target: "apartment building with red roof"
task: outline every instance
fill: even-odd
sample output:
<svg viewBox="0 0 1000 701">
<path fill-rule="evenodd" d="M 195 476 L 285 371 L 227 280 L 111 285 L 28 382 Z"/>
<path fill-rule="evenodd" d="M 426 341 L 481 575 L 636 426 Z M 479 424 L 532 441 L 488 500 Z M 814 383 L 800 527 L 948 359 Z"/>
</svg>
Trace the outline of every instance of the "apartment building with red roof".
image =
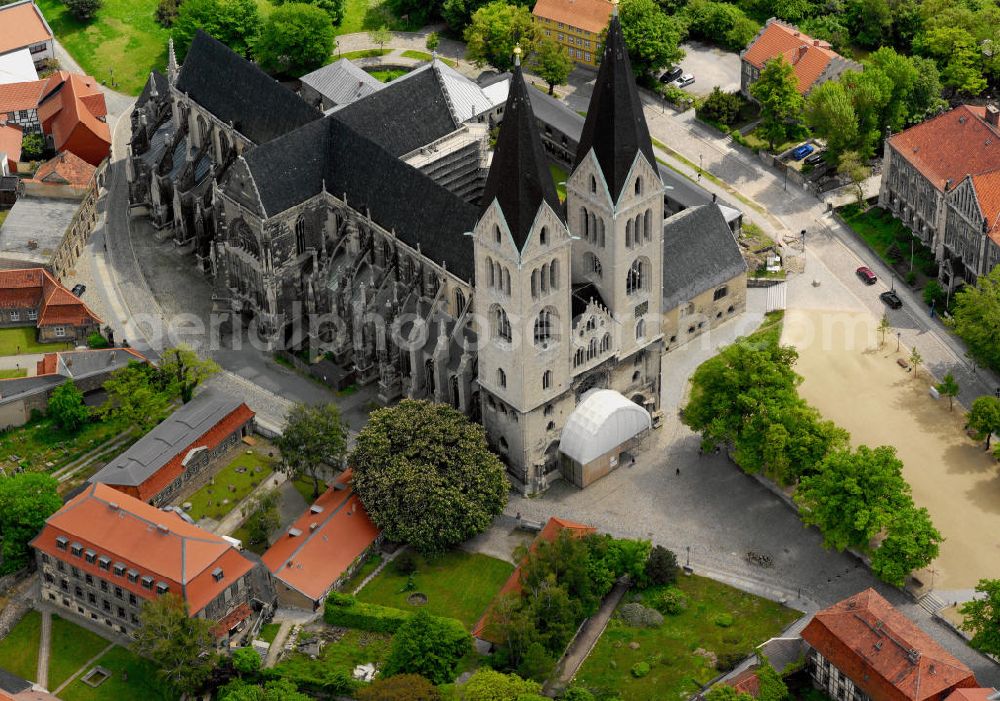
<svg viewBox="0 0 1000 701">
<path fill-rule="evenodd" d="M 601 35 L 608 27 L 613 7 L 609 0 L 537 0 L 532 11 L 535 24 L 541 34 L 556 41 L 574 62 L 595 67 L 599 64 L 601 53 L 600 47 Z"/>
<path fill-rule="evenodd" d="M 328 593 L 350 577 L 367 556 L 381 541 L 381 532 L 371 521 L 360 500 L 350 485 L 351 470 L 340 475 L 332 486 L 275 541 L 261 558 L 274 577 L 279 605 L 316 610 L 321 606 Z"/>
<path fill-rule="evenodd" d="M 38 331 L 38 340 L 42 342 L 76 342 L 85 341 L 91 333 L 99 331 L 102 321 L 81 299 L 75 296 L 44 268 L 0 270 L 0 328 L 35 326 Z"/>
<path fill-rule="evenodd" d="M 984 106 L 961 105 L 887 138 L 885 143 L 879 205 L 889 211 L 911 230 L 916 237 L 933 250 L 938 261 L 941 280 L 949 291 L 962 284 L 972 284 L 1000 263 L 1000 110 L 993 104 Z"/>
<path fill-rule="evenodd" d="M 38 117 L 37 110 L 48 82 L 46 78 L 34 81 L 11 83 L 0 85 L 0 121 L 8 125 L 19 126 L 27 133 L 39 133 L 41 129 L 41 123 Z"/>
<path fill-rule="evenodd" d="M 95 167 L 110 154 L 111 140 L 110 128 L 106 122 L 107 110 L 105 99 L 94 77 L 60 71 L 49 77 L 42 100 L 38 106 L 38 115 L 44 133 L 51 139 L 52 145 L 57 151 L 70 151 Z"/>
<path fill-rule="evenodd" d="M 807 663 L 814 682 L 835 701 L 851 701 L 859 698 L 874 701 L 942 701 L 957 689 L 975 688 L 979 686 L 972 671 L 942 647 L 873 589 L 869 588 L 815 614 L 801 634 L 808 646 Z"/>
<path fill-rule="evenodd" d="M 757 79 L 768 61 L 780 58 L 792 65 L 798 84 L 798 91 L 805 96 L 817 85 L 837 78 L 847 70 L 861 71 L 863 67 L 859 63 L 845 58 L 833 51 L 829 43 L 806 35 L 793 26 L 771 17 L 741 54 L 741 93 L 749 99 L 753 99 L 749 87 Z"/>
<path fill-rule="evenodd" d="M 32 0 L 20 0 L 0 7 L 0 56 L 27 48 L 36 67 L 40 67 L 44 61 L 54 57 L 54 41 L 53 34 L 41 11 Z"/>
<path fill-rule="evenodd" d="M 52 198 L 80 199 L 85 197 L 98 169 L 69 151 L 64 151 L 42 164 L 31 178 L 22 180 L 25 195 Z"/>
<path fill-rule="evenodd" d="M 58 609 L 60 615 L 81 617 L 108 629 L 109 635 L 131 633 L 138 624 L 142 603 L 167 593 L 176 594 L 184 600 L 189 616 L 205 618 L 220 623 L 215 632 L 221 644 L 238 638 L 252 626 L 254 616 L 266 615 L 276 601 L 268 573 L 261 563 L 236 549 L 228 540 L 186 522 L 175 512 L 163 511 L 102 484 L 91 484 L 48 519 L 41 531 L 32 541 L 41 582 L 40 599 Z"/>
</svg>

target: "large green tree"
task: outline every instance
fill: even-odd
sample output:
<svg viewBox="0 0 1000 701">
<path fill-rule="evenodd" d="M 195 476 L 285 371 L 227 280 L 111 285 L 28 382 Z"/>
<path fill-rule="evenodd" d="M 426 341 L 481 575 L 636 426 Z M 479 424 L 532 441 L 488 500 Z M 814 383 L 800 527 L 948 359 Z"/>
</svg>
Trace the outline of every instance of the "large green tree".
<svg viewBox="0 0 1000 701">
<path fill-rule="evenodd" d="M 74 432 L 90 419 L 90 410 L 84 403 L 83 393 L 78 389 L 73 380 L 68 380 L 54 389 L 48 401 L 47 412 L 58 427 L 67 432 Z"/>
<path fill-rule="evenodd" d="M 314 5 L 302 3 L 291 3 L 274 8 L 268 17 L 254 46 L 255 57 L 265 70 L 276 75 L 297 78 L 325 64 L 334 50 L 334 29 L 328 13 Z"/>
<path fill-rule="evenodd" d="M 284 468 L 293 475 L 309 478 L 313 483 L 313 499 L 319 497 L 321 481 L 330 476 L 330 470 L 342 468 L 347 450 L 348 428 L 334 403 L 317 405 L 295 404 L 289 412 L 284 430 L 274 443 L 280 449 Z"/>
<path fill-rule="evenodd" d="M 758 79 L 751 84 L 750 92 L 760 105 L 761 124 L 759 128 L 772 150 L 788 137 L 790 122 L 801 117 L 803 106 L 803 98 L 798 89 L 798 82 L 793 66 L 781 57 L 767 61 Z"/>
<path fill-rule="evenodd" d="M 988 275 L 979 277 L 975 285 L 963 287 L 955 295 L 955 307 L 952 319 L 949 322 L 956 333 L 966 344 L 971 357 L 983 365 L 995 370 L 1000 370 L 1000 266 L 996 266 Z"/>
<path fill-rule="evenodd" d="M 382 529 L 388 539 L 408 543 L 423 551 L 440 551 L 486 530 L 507 503 L 509 486 L 502 463 L 488 448 L 483 429 L 450 406 L 423 401 L 405 400 L 395 406 L 373 412 L 366 427 L 359 433 L 351 460 L 353 467 L 353 485 L 374 523 Z"/>
<path fill-rule="evenodd" d="M 466 58 L 478 66 L 491 65 L 499 71 L 508 71 L 512 69 L 514 57 L 514 46 L 520 46 L 524 57 L 534 50 L 537 37 L 537 30 L 529 8 L 500 0 L 496 0 L 477 9 L 463 35 L 467 45 Z"/>
<path fill-rule="evenodd" d="M 140 624 L 133 634 L 132 650 L 138 654 L 154 661 L 158 674 L 163 681 L 176 691 L 192 694 L 198 691 L 205 683 L 218 663 L 218 656 L 215 650 L 215 638 L 212 630 L 214 623 L 209 619 L 189 616 L 185 602 L 179 595 L 172 592 L 144 602 L 140 611 Z"/>
<path fill-rule="evenodd" d="M 104 416 L 148 431 L 160 421 L 169 409 L 175 396 L 172 385 L 163 373 L 148 364 L 137 362 L 130 362 L 127 366 L 115 371 L 103 386 L 109 397 L 100 410 Z"/>
<path fill-rule="evenodd" d="M 479 668 L 460 689 L 460 701 L 518 701 L 528 694 L 541 694 L 541 685 L 535 681 L 523 679 L 514 674 L 507 674 L 487 668 Z"/>
<path fill-rule="evenodd" d="M 872 555 L 871 567 L 874 574 L 884 581 L 898 587 L 902 587 L 911 572 L 927 566 L 938 556 L 940 542 L 944 539 L 933 525 L 926 508 L 917 508 L 911 504 L 898 510 L 891 518 L 887 527 L 886 536 Z"/>
<path fill-rule="evenodd" d="M 381 673 L 388 677 L 405 673 L 420 675 L 437 685 L 453 682 L 458 663 L 472 648 L 471 638 L 459 621 L 453 619 L 433 617 L 424 610 L 420 610 L 398 629 L 394 636 L 391 650 Z"/>
<path fill-rule="evenodd" d="M 827 81 L 815 87 L 811 92 L 805 102 L 804 114 L 806 124 L 812 129 L 814 134 L 825 139 L 831 158 L 836 159 L 839 155 L 855 146 L 858 140 L 858 122 L 850 96 L 843 83 L 839 81 Z"/>
<path fill-rule="evenodd" d="M 888 526 L 895 512 L 911 505 L 910 488 L 902 475 L 902 464 L 895 454 L 895 449 L 889 446 L 880 446 L 873 449 L 863 445 L 855 451 L 845 450 L 833 451 L 824 459 L 817 473 L 803 477 L 796 492 L 795 498 L 802 508 L 802 519 L 806 524 L 818 526 L 823 535 L 825 545 L 841 551 L 849 547 L 867 550 L 872 539 Z"/>
<path fill-rule="evenodd" d="M 358 701 L 439 701 L 442 697 L 440 691 L 424 677 L 417 674 L 399 674 L 389 677 L 380 677 L 358 691 L 355 695 Z"/>
<path fill-rule="evenodd" d="M 987 86 L 987 81 L 984 75 L 981 57 L 981 48 L 974 34 L 959 26 L 949 25 L 933 26 L 916 38 L 914 48 L 920 53 L 935 59 L 940 69 L 942 84 L 967 95 L 979 95 Z"/>
<path fill-rule="evenodd" d="M 974 599 L 963 604 L 959 610 L 963 617 L 962 629 L 972 634 L 970 645 L 981 652 L 995 656 L 1000 655 L 1000 579 L 980 579 L 976 586 L 976 595 Z"/>
<path fill-rule="evenodd" d="M 538 41 L 535 52 L 530 59 L 531 69 L 549 84 L 549 95 L 553 95 L 555 85 L 561 85 L 565 84 L 574 65 L 564 49 L 557 42 L 550 38 L 544 37 Z"/>
<path fill-rule="evenodd" d="M 346 0 L 301 0 L 322 10 L 329 16 L 331 22 L 334 26 L 339 25 L 342 21 L 344 16 Z M 272 4 L 281 5 L 294 0 L 274 0 Z M 400 15 L 405 13 L 396 13 Z"/>
<path fill-rule="evenodd" d="M 57 492 L 58 482 L 48 475 L 34 472 L 24 472 L 0 479 L 0 538 L 2 542 L 2 562 L 0 566 L 0 575 L 14 572 L 29 564 L 31 553 L 28 544 L 40 531 L 48 517 L 62 507 L 62 501 Z"/>
<path fill-rule="evenodd" d="M 160 370 L 169 381 L 174 394 L 179 395 L 183 403 L 191 402 L 195 390 L 203 381 L 220 370 L 219 366 L 212 360 L 207 358 L 201 358 L 195 350 L 189 346 L 181 345 L 164 350 L 161 359 Z"/>
<path fill-rule="evenodd" d="M 989 451 L 992 434 L 1000 432 L 1000 399 L 994 396 L 984 395 L 974 400 L 967 415 L 967 425 L 975 434 L 977 440 L 985 440 L 985 449 Z"/>
<path fill-rule="evenodd" d="M 285 679 L 278 679 L 265 682 L 263 686 L 240 679 L 235 679 L 220 689 L 217 696 L 218 701 L 311 701 L 313 697 L 299 692 L 295 683 Z"/>
<path fill-rule="evenodd" d="M 235 52 L 246 58 L 259 30 L 260 18 L 255 0 L 184 0 L 180 8 L 172 29 L 178 57 L 185 55 L 197 30 L 200 29 L 228 46 Z"/>
<path fill-rule="evenodd" d="M 679 44 L 685 29 L 677 18 L 669 16 L 652 0 L 623 0 L 619 8 L 620 24 L 634 73 L 638 76 L 653 73 L 670 65 L 678 63 L 685 55 Z"/>
</svg>

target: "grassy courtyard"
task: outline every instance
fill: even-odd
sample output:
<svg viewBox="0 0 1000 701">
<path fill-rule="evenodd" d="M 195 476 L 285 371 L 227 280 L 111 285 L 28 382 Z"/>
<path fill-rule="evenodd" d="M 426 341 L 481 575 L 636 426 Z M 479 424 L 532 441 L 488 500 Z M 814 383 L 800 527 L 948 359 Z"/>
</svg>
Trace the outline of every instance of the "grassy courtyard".
<svg viewBox="0 0 1000 701">
<path fill-rule="evenodd" d="M 124 426 L 114 421 L 91 421 L 75 432 L 67 432 L 55 427 L 47 417 L 30 421 L 23 426 L 0 432 L 0 467 L 8 472 L 18 465 L 27 470 L 53 472 L 109 441 L 122 432 Z"/>
<path fill-rule="evenodd" d="M 106 640 L 94 633 L 53 614 L 50 648 L 50 657 L 48 675 L 48 685 L 52 690 L 57 688 L 79 670 L 92 658 L 109 645 Z"/>
<path fill-rule="evenodd" d="M 41 343 L 36 340 L 37 332 L 35 326 L 24 327 L 0 329 L 0 356 L 9 356 L 23 354 L 32 354 L 54 352 L 73 349 L 73 345 L 69 343 Z"/>
<path fill-rule="evenodd" d="M 0 641 L 0 667 L 24 679 L 31 681 L 36 679 L 39 643 L 41 627 L 41 614 L 33 610 L 27 612 L 4 639 Z"/>
<path fill-rule="evenodd" d="M 235 506 L 252 492 L 261 482 L 269 477 L 273 471 L 273 460 L 256 452 L 251 451 L 240 454 L 214 476 L 214 484 L 209 483 L 184 500 L 192 505 L 188 513 L 196 521 L 206 517 L 218 520 L 227 515 Z"/>
<path fill-rule="evenodd" d="M 341 23 L 335 30 L 337 35 L 363 32 L 385 26 L 394 31 L 414 31 L 420 28 L 413 22 L 405 22 L 394 15 L 384 0 L 346 0 L 344 17 Z"/>
<path fill-rule="evenodd" d="M 470 628 L 481 616 L 490 602 L 514 569 L 510 563 L 480 554 L 473 554 L 458 550 L 427 558 L 415 554 L 417 568 L 414 577 L 415 588 L 404 592 L 409 576 L 400 574 L 391 563 L 358 594 L 358 600 L 412 611 L 418 608 L 407 602 L 408 597 L 416 591 L 427 596 L 427 603 L 420 607 L 435 615 L 456 618 Z"/>
<path fill-rule="evenodd" d="M 111 676 L 97 687 L 90 687 L 78 678 L 60 692 L 59 697 L 65 701 L 172 701 L 173 697 L 157 677 L 152 663 L 137 656 L 126 649 L 116 645 L 95 663 L 111 671 Z"/>
<path fill-rule="evenodd" d="M 850 228 L 872 248 L 887 265 L 909 271 L 910 252 L 912 243 L 914 269 L 926 273 L 936 271 L 937 267 L 932 251 L 915 238 L 910 229 L 893 217 L 891 213 L 880 207 L 872 207 L 863 211 L 853 204 L 841 208 L 839 212 Z"/>
<path fill-rule="evenodd" d="M 257 638 L 269 643 L 272 643 L 276 637 L 280 628 L 280 623 L 269 623 L 262 626 Z"/>
<path fill-rule="evenodd" d="M 388 83 L 403 75 L 407 74 L 410 71 L 406 69 L 390 69 L 386 70 L 375 70 L 369 71 L 370 75 L 381 82 Z"/>
<path fill-rule="evenodd" d="M 711 665 L 709 659 L 713 654 L 731 664 L 750 654 L 755 646 L 778 634 L 801 615 L 797 611 L 704 577 L 691 576 L 680 578 L 676 586 L 688 596 L 688 608 L 678 615 L 666 616 L 663 624 L 654 628 L 636 628 L 626 625 L 616 612 L 605 632 L 576 676 L 576 682 L 596 692 L 599 697 L 617 695 L 624 701 L 687 698 L 721 671 Z M 651 667 L 647 675 L 636 678 L 631 672 L 634 665 L 643 662 Z M 647 606 L 662 589 L 654 587 L 640 593 Z"/>
</svg>

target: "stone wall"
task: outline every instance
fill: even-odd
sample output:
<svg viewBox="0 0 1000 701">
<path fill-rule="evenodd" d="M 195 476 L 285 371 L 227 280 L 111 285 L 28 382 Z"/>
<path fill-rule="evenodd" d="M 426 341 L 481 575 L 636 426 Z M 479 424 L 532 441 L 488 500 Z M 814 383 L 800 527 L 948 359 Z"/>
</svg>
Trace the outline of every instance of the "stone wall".
<svg viewBox="0 0 1000 701">
<path fill-rule="evenodd" d="M 101 194 L 107 171 L 108 161 L 106 158 L 99 166 L 83 194 L 82 201 L 53 257 L 51 266 L 57 277 L 61 279 L 72 272 L 83 248 L 86 244 L 97 223 Z"/>
</svg>

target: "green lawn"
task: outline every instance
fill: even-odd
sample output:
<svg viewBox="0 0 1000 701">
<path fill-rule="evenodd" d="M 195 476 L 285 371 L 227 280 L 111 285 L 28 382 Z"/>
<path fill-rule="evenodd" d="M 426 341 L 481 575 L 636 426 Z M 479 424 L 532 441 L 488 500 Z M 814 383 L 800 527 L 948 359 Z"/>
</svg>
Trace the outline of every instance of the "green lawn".
<svg viewBox="0 0 1000 701">
<path fill-rule="evenodd" d="M 414 50 L 407 50 L 400 54 L 404 57 L 415 59 L 417 60 L 430 61 L 433 57 L 432 53 Z M 453 60 L 439 56 L 437 59 L 452 67 L 454 67 L 458 64 Z"/>
<path fill-rule="evenodd" d="M 892 216 L 890 212 L 880 207 L 872 207 L 862 212 L 853 204 L 841 208 L 839 212 L 851 229 L 869 245 L 888 266 L 893 267 L 902 261 L 908 271 L 911 241 L 913 245 L 914 270 L 927 272 L 936 269 L 933 252 L 914 237 L 910 229 Z"/>
<path fill-rule="evenodd" d="M 52 615 L 52 635 L 51 639 L 48 684 L 49 688 L 55 689 L 75 673 L 88 661 L 108 645 L 108 641 L 94 633 L 56 615 Z"/>
<path fill-rule="evenodd" d="M 363 58 L 370 58 L 382 56 L 390 53 L 390 49 L 368 49 L 342 53 L 338 57 L 353 60 Z"/>
<path fill-rule="evenodd" d="M 416 554 L 417 570 L 414 580 L 416 587 L 413 591 L 424 593 L 429 601 L 422 607 L 434 615 L 456 618 L 471 628 L 484 612 L 487 606 L 514 569 L 512 564 L 480 554 L 472 554 L 461 551 L 452 551 L 428 558 Z M 358 600 L 413 611 L 417 608 L 406 601 L 411 591 L 402 591 L 407 582 L 408 576 L 398 574 L 391 563 L 359 593 Z"/>
<path fill-rule="evenodd" d="M 349 671 L 359 664 L 374 662 L 380 666 L 388 656 L 391 646 L 392 636 L 388 634 L 356 630 L 347 631 L 339 641 L 330 643 L 323 648 L 320 658 L 330 667 L 334 669 L 343 669 Z"/>
<path fill-rule="evenodd" d="M 273 642 L 280 628 L 280 623 L 269 623 L 264 625 L 263 625 L 258 635 L 258 639 L 262 640 L 269 643 Z"/>
<path fill-rule="evenodd" d="M 196 521 L 206 517 L 219 520 L 229 513 L 234 507 L 254 490 L 260 483 L 271 475 L 273 471 L 272 460 L 255 452 L 245 453 L 239 455 L 215 475 L 213 484 L 207 484 L 184 501 L 192 503 L 189 515 Z"/>
<path fill-rule="evenodd" d="M 0 369 L 0 379 L 8 379 L 26 377 L 27 375 L 27 368 L 16 368 L 14 369 Z"/>
<path fill-rule="evenodd" d="M 368 575 L 369 575 L 381 564 L 383 557 L 377 553 L 368 558 L 357 571 L 339 590 L 345 593 L 352 593 Z"/>
<path fill-rule="evenodd" d="M 10 470 L 16 463 L 29 470 L 51 472 L 60 468 L 118 435 L 123 429 L 122 425 L 113 421 L 92 421 L 74 433 L 68 433 L 54 427 L 50 419 L 40 418 L 29 422 L 23 426 L 0 431 L 0 467 Z"/>
<path fill-rule="evenodd" d="M 566 182 L 568 179 L 568 173 L 562 166 L 549 162 L 549 169 L 559 197 L 561 202 L 565 202 L 566 196 Z"/>
<path fill-rule="evenodd" d="M 335 30 L 337 35 L 354 33 L 372 30 L 384 25 L 391 30 L 400 31 L 414 31 L 420 28 L 417 23 L 403 21 L 394 15 L 391 10 L 384 1 L 374 0 L 346 0 L 344 17 L 341 23 Z"/>
<path fill-rule="evenodd" d="M 738 659 L 750 654 L 757 645 L 778 634 L 802 613 L 707 578 L 696 576 L 681 576 L 677 586 L 689 596 L 688 609 L 676 616 L 666 616 L 663 624 L 656 628 L 631 628 L 616 615 L 576 676 L 577 683 L 590 689 L 600 696 L 617 695 L 624 701 L 638 701 L 687 698 L 721 671 L 711 667 L 705 657 L 694 653 L 699 647 L 733 663 Z M 629 672 L 638 662 L 646 662 L 652 669 L 646 676 L 637 679 Z M 733 624 L 724 628 L 714 622 L 720 614 L 730 614 Z M 642 593 L 643 599 L 650 599 L 661 589 L 652 588 Z M 635 650 L 630 643 L 639 643 Z"/>
<path fill-rule="evenodd" d="M 35 327 L 24 327 L 0 329 L 0 356 L 9 356 L 23 354 L 46 353 L 73 349 L 73 343 L 41 343 L 36 340 L 37 331 Z"/>
<path fill-rule="evenodd" d="M 116 645 L 95 663 L 112 671 L 112 676 L 95 688 L 86 685 L 78 677 L 58 695 L 64 701 L 172 701 L 176 698 L 168 691 L 157 677 L 152 663 L 135 655 L 126 649 Z M 127 674 L 127 682 L 123 677 L 123 673 Z"/>
<path fill-rule="evenodd" d="M 293 486 L 303 498 L 307 504 L 311 504 L 319 497 L 313 494 L 315 489 L 312 478 L 299 476 L 293 482 Z M 323 494 L 327 490 L 327 485 L 321 481 L 319 488 L 319 495 Z"/>
<path fill-rule="evenodd" d="M 395 79 L 410 72 L 408 69 L 390 69 L 388 70 L 377 70 L 369 71 L 370 75 L 371 75 L 381 82 L 386 83 L 390 82 Z"/>
<path fill-rule="evenodd" d="M 24 616 L 4 639 L 0 641 L 0 667 L 26 680 L 34 681 L 37 675 L 38 653 L 41 625 L 41 613 L 32 610 L 27 612 Z"/>
</svg>

